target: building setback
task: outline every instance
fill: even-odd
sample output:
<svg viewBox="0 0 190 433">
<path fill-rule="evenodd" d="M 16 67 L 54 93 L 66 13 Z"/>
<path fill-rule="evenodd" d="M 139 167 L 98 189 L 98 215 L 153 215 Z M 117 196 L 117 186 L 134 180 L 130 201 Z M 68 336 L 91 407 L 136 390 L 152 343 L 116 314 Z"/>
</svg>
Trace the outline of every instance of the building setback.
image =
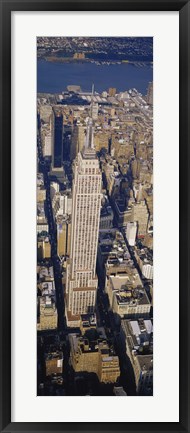
<svg viewBox="0 0 190 433">
<path fill-rule="evenodd" d="M 99 162 L 93 147 L 93 129 L 92 120 L 88 119 L 87 132 L 85 145 L 82 151 L 78 155 L 75 161 L 74 168 L 74 176 L 72 190 L 72 202 L 73 206 L 71 228 L 71 242 L 70 259 L 67 264 L 66 281 L 66 314 L 68 326 L 77 326 L 80 322 L 80 315 L 83 314 L 93 312 L 95 307 L 97 286 L 98 282 L 96 274 L 96 264 L 99 228 L 101 200 L 101 184 L 102 180 Z"/>
</svg>

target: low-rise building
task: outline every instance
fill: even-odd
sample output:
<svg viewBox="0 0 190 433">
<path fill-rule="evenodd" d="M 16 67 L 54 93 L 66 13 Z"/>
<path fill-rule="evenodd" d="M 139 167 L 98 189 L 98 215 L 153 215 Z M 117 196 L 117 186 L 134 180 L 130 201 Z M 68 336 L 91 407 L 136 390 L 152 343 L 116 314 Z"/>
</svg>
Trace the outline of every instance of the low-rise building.
<svg viewBox="0 0 190 433">
<path fill-rule="evenodd" d="M 61 375 L 63 372 L 63 353 L 60 351 L 56 350 L 56 351 L 45 353 L 45 372 L 46 376 L 57 375 Z"/>
<path fill-rule="evenodd" d="M 92 314 L 82 314 L 81 317 L 80 328 L 82 336 L 83 335 L 88 331 L 94 329 L 96 329 L 97 322 L 96 319 L 96 314 L 94 313 Z"/>
<path fill-rule="evenodd" d="M 98 377 L 99 381 L 105 383 L 116 383 L 120 375 L 119 358 L 114 353 L 113 349 L 109 347 L 108 343 L 105 341 L 101 341 L 99 340 L 91 342 L 86 338 L 77 336 L 76 334 L 70 334 L 69 338 L 71 350 L 70 354 L 71 364 L 75 372 L 84 372 L 95 373 Z"/>
<path fill-rule="evenodd" d="M 38 283 L 46 281 L 54 281 L 54 277 L 53 266 L 51 265 L 46 265 L 48 266 L 43 265 L 43 266 L 40 265 L 38 266 L 37 267 Z"/>
<path fill-rule="evenodd" d="M 53 266 L 37 266 L 37 292 L 38 296 L 37 303 L 37 329 L 38 331 L 42 330 L 55 329 L 57 328 L 58 315 L 56 305 L 56 298 L 54 277 L 53 270 Z"/>
<path fill-rule="evenodd" d="M 110 306 L 112 306 L 113 298 L 113 293 L 120 290 L 124 287 L 125 289 L 126 285 L 129 288 L 136 289 L 138 286 L 138 288 L 142 288 L 142 282 L 137 269 L 135 267 L 133 261 L 126 260 L 121 263 L 117 265 L 112 264 L 112 266 L 107 264 L 106 269 L 106 284 L 105 288 L 109 298 L 110 304 Z"/>
<path fill-rule="evenodd" d="M 139 319 L 134 321 L 126 320 L 122 320 L 121 325 L 121 334 L 124 339 L 126 346 L 126 352 L 129 357 L 134 371 L 136 385 L 137 395 L 153 395 L 153 330 L 152 321 L 150 320 Z"/>
<path fill-rule="evenodd" d="M 58 318 L 57 309 L 55 304 L 55 300 L 50 296 L 41 296 L 43 297 L 39 297 L 39 308 L 38 317 L 37 330 L 39 331 L 43 330 L 56 329 L 57 327 Z"/>
<path fill-rule="evenodd" d="M 113 312 L 122 318 L 148 317 L 151 309 L 151 305 L 145 290 L 142 285 L 137 269 L 132 277 L 131 275 L 126 273 L 114 275 L 107 276 L 106 285 L 106 291 L 108 295 L 109 299 L 110 306 Z"/>
<path fill-rule="evenodd" d="M 140 268 L 143 276 L 147 279 L 152 280 L 153 278 L 153 251 L 148 248 L 141 245 L 142 246 L 136 246 L 134 251 L 135 257 Z"/>
<path fill-rule="evenodd" d="M 105 230 L 101 229 L 99 234 L 98 257 L 98 261 L 100 265 L 103 269 L 104 265 L 106 265 L 108 261 L 112 260 L 121 263 L 125 260 L 130 258 L 130 255 L 124 239 L 122 234 L 119 230 L 112 228 L 109 229 Z"/>
<path fill-rule="evenodd" d="M 46 190 L 44 186 L 38 186 L 37 189 L 37 202 L 44 202 L 46 199 Z"/>
<path fill-rule="evenodd" d="M 113 302 L 112 309 L 114 313 L 118 314 L 121 318 L 126 317 L 130 318 L 135 317 L 149 317 L 151 305 L 147 296 L 145 289 L 141 288 L 132 289 L 127 287 L 124 289 L 117 291 L 113 294 Z"/>
<path fill-rule="evenodd" d="M 49 227 L 46 215 L 45 214 L 44 202 L 38 202 L 37 205 L 37 234 L 41 234 L 42 232 L 47 233 L 49 232 Z"/>
<path fill-rule="evenodd" d="M 45 236 L 39 235 L 37 239 L 37 258 L 38 260 L 42 260 L 46 258 L 50 258 L 51 256 L 51 248 L 50 237 L 46 235 Z"/>
<path fill-rule="evenodd" d="M 125 390 L 124 391 L 123 387 L 119 386 L 114 386 L 114 387 L 113 391 L 115 396 L 127 396 L 127 394 Z"/>
</svg>

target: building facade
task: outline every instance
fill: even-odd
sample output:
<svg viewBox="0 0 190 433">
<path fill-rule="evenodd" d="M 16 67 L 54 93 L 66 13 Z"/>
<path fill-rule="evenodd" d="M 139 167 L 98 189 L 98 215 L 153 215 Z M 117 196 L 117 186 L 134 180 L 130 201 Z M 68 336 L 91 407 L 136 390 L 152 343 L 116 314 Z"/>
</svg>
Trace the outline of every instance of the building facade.
<svg viewBox="0 0 190 433">
<path fill-rule="evenodd" d="M 45 372 L 46 376 L 57 375 L 61 375 L 63 372 L 63 354 L 62 352 L 57 350 L 49 353 L 45 353 Z"/>
<path fill-rule="evenodd" d="M 82 150 L 84 144 L 85 138 L 85 125 L 77 124 L 75 124 L 73 128 L 72 137 L 71 142 L 70 155 L 71 160 L 74 160 L 79 152 Z"/>
<path fill-rule="evenodd" d="M 43 296 L 39 298 L 39 308 L 37 328 L 38 331 L 56 329 L 57 327 L 58 319 L 57 308 L 56 310 L 55 300 L 50 296 Z"/>
<path fill-rule="evenodd" d="M 79 153 L 75 161 L 74 170 L 74 177 L 72 191 L 72 199 L 73 207 L 71 227 L 71 243 L 70 260 L 67 264 L 66 281 L 66 314 L 68 326 L 72 326 L 72 320 L 71 316 L 78 316 L 79 321 L 82 314 L 93 312 L 95 307 L 97 286 L 98 282 L 96 274 L 96 264 L 99 228 L 101 200 L 101 183 L 102 181 L 98 158 L 96 157 L 96 153 L 93 147 L 93 128 L 91 119 L 90 118 L 87 128 L 86 142 L 82 152 Z"/>
<path fill-rule="evenodd" d="M 136 220 L 137 224 L 137 236 L 140 237 L 145 237 L 146 233 L 147 233 L 148 219 L 149 216 L 147 207 L 145 201 L 140 201 L 142 202 L 137 202 L 133 204 L 132 209 L 132 221 L 135 222 Z"/>
<path fill-rule="evenodd" d="M 79 337 L 75 334 L 70 334 L 69 338 L 71 350 L 70 355 L 71 364 L 73 368 L 76 373 L 81 372 L 95 373 L 98 377 L 99 381 L 103 383 L 116 383 L 119 378 L 120 374 L 119 359 L 108 345 L 107 341 L 95 341 L 90 343 L 87 339 L 83 337 Z"/>
<path fill-rule="evenodd" d="M 131 222 L 127 223 L 126 232 L 126 234 L 127 240 L 130 246 L 134 246 L 135 244 L 137 229 L 137 225 L 136 220 L 135 222 Z"/>
<path fill-rule="evenodd" d="M 63 114 L 60 112 L 53 109 L 52 115 L 51 118 L 51 124 L 52 144 L 52 167 L 53 169 L 62 168 L 63 156 Z"/>
<path fill-rule="evenodd" d="M 121 335 L 125 342 L 127 355 L 128 355 L 131 362 L 132 367 L 133 367 L 136 385 L 136 389 L 137 395 L 153 395 L 153 326 L 151 320 L 145 320 L 141 318 L 137 320 L 122 320 L 121 327 Z"/>
</svg>

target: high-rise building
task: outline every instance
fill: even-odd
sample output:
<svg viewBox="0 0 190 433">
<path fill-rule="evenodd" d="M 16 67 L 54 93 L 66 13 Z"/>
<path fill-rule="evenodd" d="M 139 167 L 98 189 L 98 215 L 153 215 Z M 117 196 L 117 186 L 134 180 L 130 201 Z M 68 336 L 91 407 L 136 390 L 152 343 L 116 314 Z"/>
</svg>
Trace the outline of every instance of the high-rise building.
<svg viewBox="0 0 190 433">
<path fill-rule="evenodd" d="M 135 244 L 137 229 L 137 225 L 136 221 L 134 222 L 128 222 L 126 228 L 126 235 L 128 242 L 130 246 L 134 246 Z"/>
<path fill-rule="evenodd" d="M 66 214 L 70 215 L 71 213 L 72 199 L 70 195 L 64 191 L 65 192 L 61 191 L 61 192 L 55 194 L 53 198 L 52 203 L 53 215 L 55 219 L 58 215 L 66 215 Z"/>
<path fill-rule="evenodd" d="M 57 251 L 59 256 L 69 256 L 70 252 L 70 241 L 71 223 L 70 216 L 58 216 L 57 219 Z"/>
<path fill-rule="evenodd" d="M 70 156 L 71 160 L 74 160 L 79 152 L 82 150 L 84 144 L 85 136 L 85 126 L 80 124 L 75 124 L 73 128 L 72 136 L 71 141 Z"/>
<path fill-rule="evenodd" d="M 146 97 L 147 101 L 148 104 L 153 105 L 153 82 L 149 82 L 148 89 L 147 88 L 147 93 Z"/>
<path fill-rule="evenodd" d="M 137 237 L 143 237 L 145 236 L 147 232 L 148 218 L 149 216 L 147 206 L 145 201 L 143 200 L 144 201 L 134 203 L 132 209 L 132 217 L 131 221 L 135 222 L 136 220 L 137 224 Z"/>
<path fill-rule="evenodd" d="M 96 264 L 99 228 L 101 200 L 101 186 L 102 178 L 98 159 L 93 144 L 93 128 L 92 119 L 88 120 L 86 139 L 83 150 L 78 155 L 75 161 L 74 168 L 74 175 L 72 191 L 72 210 L 71 237 L 71 244 L 70 259 L 67 264 L 66 281 L 66 316 L 68 326 L 78 326 L 80 323 L 80 315 L 83 314 L 93 312 L 95 307 L 97 286 L 98 282 L 96 274 Z"/>
<path fill-rule="evenodd" d="M 57 252 L 59 256 L 65 256 L 66 254 L 67 236 L 67 226 L 66 219 L 63 217 L 59 216 L 57 219 Z"/>
<path fill-rule="evenodd" d="M 92 118 L 93 120 L 97 120 L 98 118 L 98 110 L 99 108 L 98 103 L 93 103 L 92 108 Z"/>
<path fill-rule="evenodd" d="M 52 153 L 51 144 L 51 139 L 52 141 L 51 134 L 49 133 L 45 136 L 44 140 L 43 155 L 46 158 L 51 157 L 51 151 Z"/>
<path fill-rule="evenodd" d="M 63 114 L 59 111 L 55 111 L 57 110 L 53 109 L 51 120 L 52 120 L 51 124 L 52 142 L 52 167 L 55 168 L 60 168 L 62 167 L 63 157 Z"/>
<path fill-rule="evenodd" d="M 59 184 L 57 182 L 53 182 L 53 180 L 50 184 L 50 197 L 52 201 L 54 196 L 54 195 L 59 192 Z"/>
<path fill-rule="evenodd" d="M 52 163 L 51 170 L 50 174 L 57 177 L 60 181 L 64 179 L 63 158 L 63 115 L 61 111 L 54 108 L 53 107 L 52 114 L 50 120 L 51 135 L 52 145 Z"/>
<path fill-rule="evenodd" d="M 116 93 L 116 88 L 112 88 L 114 87 L 110 88 L 109 87 L 108 92 L 109 96 L 114 97 Z"/>
</svg>

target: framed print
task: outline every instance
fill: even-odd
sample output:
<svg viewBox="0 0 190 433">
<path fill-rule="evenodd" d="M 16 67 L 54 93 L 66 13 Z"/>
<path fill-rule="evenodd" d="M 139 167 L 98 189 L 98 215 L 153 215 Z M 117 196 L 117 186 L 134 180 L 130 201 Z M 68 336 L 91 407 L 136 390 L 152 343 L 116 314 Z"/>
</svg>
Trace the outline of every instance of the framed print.
<svg viewBox="0 0 190 433">
<path fill-rule="evenodd" d="M 188 414 L 189 383 L 188 350 L 189 346 L 188 297 L 188 205 L 189 201 L 188 178 L 189 154 L 188 150 L 189 78 L 189 1 L 80 2 L 1 1 L 1 205 L 1 403 L 1 431 L 57 431 L 61 432 L 74 431 L 189 431 Z"/>
</svg>

